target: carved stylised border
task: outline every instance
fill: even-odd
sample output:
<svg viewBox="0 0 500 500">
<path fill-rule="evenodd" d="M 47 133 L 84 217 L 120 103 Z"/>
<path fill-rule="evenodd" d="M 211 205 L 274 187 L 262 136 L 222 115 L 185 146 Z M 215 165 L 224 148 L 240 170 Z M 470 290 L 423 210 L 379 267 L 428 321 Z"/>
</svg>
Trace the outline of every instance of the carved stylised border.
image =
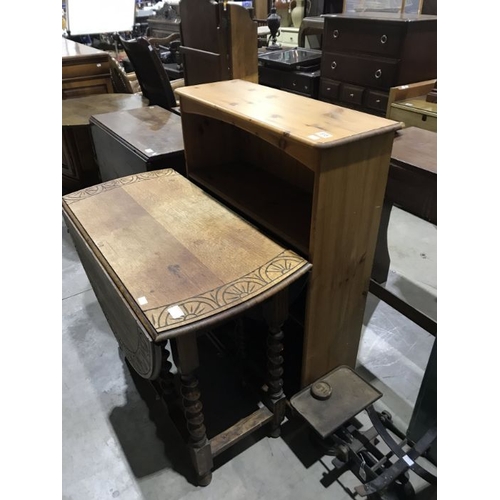
<svg viewBox="0 0 500 500">
<path fill-rule="evenodd" d="M 172 175 L 176 173 L 173 169 L 163 169 L 165 170 L 151 171 L 133 175 L 112 180 L 63 196 L 63 199 L 68 205 L 76 202 L 120 187 L 138 182 L 144 181 L 166 176 Z"/>
<path fill-rule="evenodd" d="M 278 255 L 261 267 L 234 281 L 202 294 L 187 299 L 181 302 L 144 311 L 145 315 L 159 333 L 190 323 L 212 316 L 241 303 L 245 302 L 267 290 L 295 272 L 307 262 L 292 251 L 286 250 Z M 181 310 L 184 315 L 180 317 L 175 317 L 168 310 L 175 306 L 176 314 Z"/>
</svg>

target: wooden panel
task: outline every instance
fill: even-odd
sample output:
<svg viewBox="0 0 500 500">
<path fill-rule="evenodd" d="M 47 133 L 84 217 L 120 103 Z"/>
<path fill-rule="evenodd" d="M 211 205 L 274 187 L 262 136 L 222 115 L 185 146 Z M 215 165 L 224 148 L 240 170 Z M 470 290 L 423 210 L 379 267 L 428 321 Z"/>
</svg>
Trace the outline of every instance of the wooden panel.
<svg viewBox="0 0 500 500">
<path fill-rule="evenodd" d="M 303 386 L 311 383 L 335 367 L 344 364 L 354 367 L 357 355 L 365 305 L 367 295 L 387 177 L 393 132 L 376 137 L 363 139 L 356 143 L 343 145 L 323 158 L 324 168 L 317 178 L 317 190 L 313 205 L 313 213 L 310 258 L 313 268 L 307 301 L 306 326 L 302 372 Z"/>
<path fill-rule="evenodd" d="M 106 183 L 63 197 L 65 210 L 84 226 L 94 250 L 133 310 L 143 314 L 152 326 L 157 342 L 169 338 L 168 331 L 177 336 L 183 331 L 202 328 L 200 321 L 220 321 L 224 319 L 224 312 L 248 308 L 280 290 L 309 269 L 307 262 L 264 236 L 252 226 L 222 206 L 201 190 L 172 170 L 164 170 L 127 177 Z"/>
<path fill-rule="evenodd" d="M 231 69 L 231 79 L 241 79 L 256 83 L 258 83 L 258 61 L 257 52 L 258 48 L 257 35 L 257 24 L 252 21 L 247 10 L 239 5 L 228 5 L 229 13 L 229 24 L 230 28 L 229 37 L 229 54 Z"/>
</svg>

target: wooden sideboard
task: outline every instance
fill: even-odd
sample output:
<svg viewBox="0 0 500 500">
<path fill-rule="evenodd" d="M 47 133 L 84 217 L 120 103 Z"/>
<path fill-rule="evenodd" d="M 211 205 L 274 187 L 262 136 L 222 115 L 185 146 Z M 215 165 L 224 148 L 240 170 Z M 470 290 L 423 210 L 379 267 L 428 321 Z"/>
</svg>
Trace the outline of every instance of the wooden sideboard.
<svg viewBox="0 0 500 500">
<path fill-rule="evenodd" d="M 64 38 L 62 38 L 62 98 L 64 99 L 84 96 L 94 94 L 98 94 L 113 93 L 109 55 L 108 53 Z"/>
<path fill-rule="evenodd" d="M 178 88 L 188 178 L 236 210 L 274 238 L 288 245 L 313 264 L 312 273 L 304 301 L 303 321 L 304 331 L 301 371 L 301 382 L 304 387 L 339 365 L 355 366 L 388 172 L 394 134 L 402 125 L 396 122 L 241 80 L 232 80 Z"/>
</svg>

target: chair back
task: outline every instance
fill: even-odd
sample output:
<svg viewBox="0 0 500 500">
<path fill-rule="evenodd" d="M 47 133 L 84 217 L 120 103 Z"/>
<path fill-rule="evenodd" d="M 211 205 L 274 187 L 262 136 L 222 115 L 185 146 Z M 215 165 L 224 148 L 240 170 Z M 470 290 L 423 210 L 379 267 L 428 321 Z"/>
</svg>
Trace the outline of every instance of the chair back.
<svg viewBox="0 0 500 500">
<path fill-rule="evenodd" d="M 110 56 L 110 63 L 111 77 L 114 93 L 128 93 L 133 94 L 134 92 L 132 85 L 124 69 L 120 64 L 119 61 L 112 56 Z"/>
<path fill-rule="evenodd" d="M 176 102 L 169 78 L 158 54 L 154 47 L 146 38 L 142 37 L 130 40 L 126 40 L 120 37 L 120 41 L 135 72 L 138 81 L 142 91 L 143 96 L 149 100 L 149 105 L 157 105 L 165 109 L 170 110 L 176 106 Z"/>
</svg>

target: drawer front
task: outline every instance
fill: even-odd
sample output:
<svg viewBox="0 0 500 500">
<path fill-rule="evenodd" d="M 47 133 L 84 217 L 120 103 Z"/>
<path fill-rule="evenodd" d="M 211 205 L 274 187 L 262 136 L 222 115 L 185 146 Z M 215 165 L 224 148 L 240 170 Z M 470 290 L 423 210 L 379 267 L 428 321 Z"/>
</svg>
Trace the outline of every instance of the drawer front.
<svg viewBox="0 0 500 500">
<path fill-rule="evenodd" d="M 340 92 L 340 101 L 348 103 L 358 105 L 362 105 L 363 99 L 363 95 L 365 90 L 364 88 L 349 84 L 342 84 Z"/>
<path fill-rule="evenodd" d="M 422 113 L 404 110 L 391 106 L 390 110 L 389 119 L 396 121 L 400 121 L 404 123 L 405 127 L 409 127 L 413 126 L 434 132 L 437 132 L 437 118 L 435 117 L 426 115 Z"/>
<path fill-rule="evenodd" d="M 321 64 L 321 75 L 332 80 L 337 80 L 358 85 L 383 89 L 388 89 L 396 84 L 399 60 L 381 59 L 335 53 L 323 53 Z"/>
<path fill-rule="evenodd" d="M 319 96 L 321 100 L 330 101 L 334 101 L 338 100 L 341 83 L 336 81 L 329 80 L 321 77 Z"/>
<path fill-rule="evenodd" d="M 377 91 L 366 89 L 364 96 L 364 106 L 368 107 L 368 108 L 385 112 L 387 108 L 388 100 L 388 93 Z"/>
<path fill-rule="evenodd" d="M 369 53 L 387 57 L 398 57 L 400 53 L 405 32 L 405 27 L 402 25 L 389 24 L 382 22 L 378 22 L 374 20 L 370 22 L 349 19 L 327 18 L 325 21 L 325 27 L 323 39 L 323 50 L 328 51 L 348 51 Z"/>
<path fill-rule="evenodd" d="M 62 79 L 64 80 L 82 77 L 105 75 L 110 74 L 110 66 L 108 60 L 103 60 L 92 63 L 83 64 L 63 65 L 62 68 Z"/>
<path fill-rule="evenodd" d="M 283 83 L 283 87 L 292 91 L 310 96 L 313 89 L 314 80 L 308 77 L 291 73 L 284 74 Z"/>
</svg>

